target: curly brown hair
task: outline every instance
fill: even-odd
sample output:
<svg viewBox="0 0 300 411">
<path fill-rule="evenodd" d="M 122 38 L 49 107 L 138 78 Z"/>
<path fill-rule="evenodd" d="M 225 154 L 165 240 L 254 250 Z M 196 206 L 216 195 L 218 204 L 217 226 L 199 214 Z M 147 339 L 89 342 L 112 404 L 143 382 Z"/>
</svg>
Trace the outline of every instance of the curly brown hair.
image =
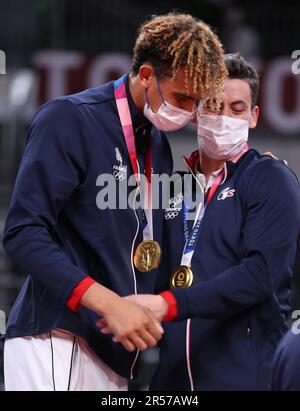
<svg viewBox="0 0 300 411">
<path fill-rule="evenodd" d="M 203 96 L 220 92 L 222 90 L 224 81 L 227 76 L 227 71 L 223 57 L 223 48 L 217 36 L 213 32 L 208 25 L 188 14 L 170 13 L 165 15 L 155 16 L 149 21 L 143 24 L 139 29 L 138 35 L 133 52 L 133 58 L 132 71 L 136 76 L 141 65 L 145 63 L 150 63 L 153 67 L 157 75 L 161 78 L 169 77 L 174 79 L 179 69 L 183 68 L 185 72 L 185 85 L 192 84 L 194 92 L 199 90 Z"/>
</svg>

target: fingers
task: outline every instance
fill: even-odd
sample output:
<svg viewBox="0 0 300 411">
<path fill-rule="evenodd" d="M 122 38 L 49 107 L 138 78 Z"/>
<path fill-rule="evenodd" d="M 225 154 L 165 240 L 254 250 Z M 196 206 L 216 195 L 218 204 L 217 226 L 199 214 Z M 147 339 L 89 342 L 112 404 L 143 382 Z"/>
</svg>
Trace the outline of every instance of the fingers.
<svg viewBox="0 0 300 411">
<path fill-rule="evenodd" d="M 113 341 L 117 343 L 121 343 L 128 351 L 133 351 L 136 349 L 140 349 L 138 350 L 144 351 L 148 348 L 146 343 L 143 340 L 143 339 L 136 334 L 132 334 L 130 338 L 127 338 L 113 337 Z"/>
<path fill-rule="evenodd" d="M 104 327 L 108 326 L 107 325 L 107 323 L 105 319 L 104 318 L 99 320 L 96 322 L 96 325 L 101 328 Z"/>
<path fill-rule="evenodd" d="M 159 341 L 161 338 L 164 331 L 161 325 L 156 319 L 150 310 L 146 309 L 148 311 L 148 315 L 150 316 L 152 321 L 150 321 L 147 327 L 147 331 L 151 334 L 156 341 Z"/>
<path fill-rule="evenodd" d="M 274 153 L 267 151 L 269 152 L 265 152 L 264 155 L 268 156 L 276 160 L 278 160 L 280 159 L 273 154 Z M 287 160 L 282 160 L 287 167 L 288 164 Z"/>
<path fill-rule="evenodd" d="M 101 319 L 96 322 L 97 327 L 99 327 L 101 332 L 101 333 L 106 334 L 111 334 L 112 332 L 111 328 L 108 325 L 105 319 Z"/>
<path fill-rule="evenodd" d="M 112 307 L 111 312 L 105 315 L 96 322 L 96 324 L 104 335 L 113 334 L 113 341 L 121 343 L 127 351 L 133 351 L 137 349 L 144 351 L 149 347 L 154 347 L 161 338 L 164 331 L 159 321 L 155 317 L 151 310 L 143 306 L 122 299 L 122 304 L 119 303 Z"/>
<path fill-rule="evenodd" d="M 146 342 L 145 342 L 137 333 L 132 335 L 130 340 L 134 346 L 138 349 L 142 351 L 145 351 L 148 347 Z"/>
<path fill-rule="evenodd" d="M 135 345 L 137 348 L 143 351 L 144 350 L 148 347 L 155 347 L 157 343 L 158 339 L 157 341 L 147 330 L 142 330 L 140 333 L 140 337 L 136 337 L 136 339 L 133 339 L 134 343 L 138 340 L 138 346 L 136 343 Z M 101 333 L 106 334 L 112 334 L 112 330 L 107 325 L 103 325 L 104 321 L 100 322 L 101 321 L 97 322 L 97 324 L 101 329 Z M 141 338 L 144 342 L 144 344 L 140 342 Z M 113 339 L 116 343 L 116 338 L 114 337 Z M 118 339 L 118 342 L 122 342 L 122 341 Z M 160 332 L 160 336 L 159 340 L 161 338 L 161 334 Z"/>
<path fill-rule="evenodd" d="M 263 153 L 265 154 L 264 155 L 268 156 L 274 159 L 278 160 L 278 159 L 272 152 L 268 151 Z"/>
<path fill-rule="evenodd" d="M 117 337 L 113 337 L 113 341 L 117 343 L 121 343 L 127 351 L 132 352 L 136 350 L 136 348 L 134 344 L 128 339 L 122 339 L 122 341 L 120 341 Z"/>
<path fill-rule="evenodd" d="M 101 333 L 106 334 L 111 334 L 112 332 L 112 330 L 107 326 L 108 327 L 104 327 L 100 329 Z"/>
<path fill-rule="evenodd" d="M 121 335 L 116 335 L 113 337 L 113 341 L 122 343 L 125 346 L 133 345 L 136 348 L 143 351 L 150 347 L 156 347 L 157 343 L 162 337 L 164 331 L 162 327 L 157 322 L 154 318 L 150 318 L 150 319 L 145 326 L 135 330 L 130 333 L 123 336 Z M 108 326 L 100 330 L 105 334 L 112 333 Z"/>
<path fill-rule="evenodd" d="M 122 336 L 114 336 L 113 341 L 117 343 L 121 343 L 127 351 L 133 351 L 136 349 L 143 351 L 150 347 L 152 348 L 156 346 L 158 342 L 161 338 L 163 333 L 163 329 L 159 324 L 157 325 L 155 321 L 153 325 L 147 324 L 147 326 L 153 331 L 148 331 L 148 328 L 142 328 L 130 333 L 130 335 Z M 107 334 L 112 333 L 108 326 L 100 330 L 102 333 Z"/>
<path fill-rule="evenodd" d="M 146 330 L 140 332 L 140 336 L 144 342 L 147 346 L 148 347 L 152 347 L 152 348 L 156 346 L 158 341 Z M 160 333 L 160 337 L 159 340 L 161 338 L 161 334 Z"/>
<path fill-rule="evenodd" d="M 152 348 L 156 346 L 157 345 L 157 341 L 150 333 L 146 331 L 142 331 L 142 332 L 132 334 L 129 338 L 124 338 L 122 339 L 117 337 L 113 337 L 113 341 L 116 342 L 122 343 L 122 344 L 128 351 L 132 351 L 136 349 L 138 349 L 141 351 L 145 351 L 147 348 L 152 347 Z"/>
<path fill-rule="evenodd" d="M 146 330 L 144 332 L 143 330 L 139 333 L 141 334 L 141 338 L 145 341 L 148 347 L 153 347 L 155 346 L 157 342 L 153 336 Z M 106 334 L 112 334 L 112 330 L 110 328 L 103 319 L 102 321 L 98 321 L 96 324 L 100 329 L 101 333 Z M 137 348 L 142 349 L 143 349 L 142 345 L 140 348 L 140 346 Z M 120 338 L 119 340 L 118 338 L 118 342 L 121 342 Z"/>
</svg>

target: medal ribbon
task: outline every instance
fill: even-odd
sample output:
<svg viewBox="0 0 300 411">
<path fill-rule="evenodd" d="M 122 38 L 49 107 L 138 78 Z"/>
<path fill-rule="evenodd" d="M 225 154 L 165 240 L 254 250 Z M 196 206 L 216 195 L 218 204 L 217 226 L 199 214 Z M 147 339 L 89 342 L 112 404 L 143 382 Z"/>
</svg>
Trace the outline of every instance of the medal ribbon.
<svg viewBox="0 0 300 411">
<path fill-rule="evenodd" d="M 191 267 L 191 262 L 195 249 L 199 236 L 201 223 L 204 216 L 205 212 L 214 196 L 218 188 L 222 182 L 224 178 L 225 174 L 224 168 L 216 177 L 213 184 L 209 190 L 205 194 L 205 201 L 200 203 L 197 210 L 195 220 L 193 226 L 192 231 L 189 235 L 188 224 L 187 225 L 188 217 L 188 212 L 189 210 L 186 205 L 186 201 L 184 201 L 184 208 L 183 212 L 184 228 L 185 244 L 181 261 L 181 265 Z M 249 146 L 246 144 L 240 153 L 230 160 L 231 162 L 236 163 L 243 154 L 249 150 Z"/>
<path fill-rule="evenodd" d="M 137 185 L 137 187 L 140 187 L 140 173 L 136 150 L 134 133 L 133 129 L 131 116 L 126 92 L 125 81 L 126 76 L 122 76 L 121 78 L 114 82 L 114 94 L 118 112 L 123 133 L 130 159 Z M 147 135 L 147 149 L 145 159 L 146 178 L 147 180 L 145 189 L 144 208 L 142 211 L 142 222 L 143 240 L 153 240 L 153 231 L 152 208 L 152 158 L 151 135 L 150 131 Z"/>
<path fill-rule="evenodd" d="M 188 215 L 189 209 L 187 205 L 186 199 L 184 199 L 183 220 L 184 228 L 185 244 L 181 260 L 181 264 L 186 266 L 191 267 L 191 262 L 196 246 L 199 236 L 201 223 L 203 219 L 205 212 L 211 201 L 219 186 L 223 180 L 225 173 L 223 169 L 218 175 L 215 180 L 207 195 L 206 200 L 201 202 L 198 206 L 196 213 L 196 215 L 191 233 L 189 235 L 188 222 Z"/>
</svg>

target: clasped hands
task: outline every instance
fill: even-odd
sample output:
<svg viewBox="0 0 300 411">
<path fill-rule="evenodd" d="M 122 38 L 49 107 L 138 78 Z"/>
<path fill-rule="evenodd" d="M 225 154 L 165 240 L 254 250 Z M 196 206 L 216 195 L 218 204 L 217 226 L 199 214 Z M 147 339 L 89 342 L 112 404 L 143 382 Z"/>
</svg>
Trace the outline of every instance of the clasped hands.
<svg viewBox="0 0 300 411">
<path fill-rule="evenodd" d="M 103 334 L 113 334 L 113 341 L 117 343 L 121 343 L 127 351 L 133 351 L 136 349 L 143 351 L 150 347 L 154 347 L 161 338 L 164 332 L 161 323 L 168 309 L 168 305 L 164 298 L 159 295 L 141 294 L 139 295 L 132 295 L 124 297 L 117 297 L 119 300 L 112 304 L 109 309 L 97 323 L 97 325 Z"/>
</svg>

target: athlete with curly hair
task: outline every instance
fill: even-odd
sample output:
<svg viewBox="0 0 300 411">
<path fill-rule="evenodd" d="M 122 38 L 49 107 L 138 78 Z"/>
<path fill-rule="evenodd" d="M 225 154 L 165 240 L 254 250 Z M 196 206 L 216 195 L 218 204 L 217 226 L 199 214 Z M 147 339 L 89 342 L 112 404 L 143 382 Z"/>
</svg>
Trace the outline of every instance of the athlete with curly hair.
<svg viewBox="0 0 300 411">
<path fill-rule="evenodd" d="M 163 332 L 160 324 L 150 310 L 127 301 L 121 297 L 131 294 L 152 293 L 156 282 L 162 232 L 163 210 L 158 210 L 153 217 L 153 226 L 150 231 L 152 215 L 139 209 L 98 209 L 96 201 L 98 176 L 111 173 L 119 185 L 124 176 L 136 176 L 138 186 L 140 173 L 172 173 L 172 160 L 169 146 L 163 131 L 179 130 L 190 121 L 198 103 L 204 96 L 221 91 L 227 71 L 223 61 L 223 49 L 216 36 L 206 24 L 189 15 L 172 13 L 153 18 L 141 26 L 134 48 L 132 72 L 116 81 L 73 95 L 58 98 L 45 104 L 34 117 L 16 182 L 6 223 L 3 245 L 7 252 L 23 271 L 28 274 L 8 320 L 5 347 L 5 384 L 7 390 L 112 390 L 127 389 L 127 381 L 134 376 L 139 351 L 156 345 Z M 113 333 L 114 340 L 100 332 L 96 324 L 100 316 L 106 321 Z M 150 252 L 157 257 L 154 265 Z"/>
</svg>

